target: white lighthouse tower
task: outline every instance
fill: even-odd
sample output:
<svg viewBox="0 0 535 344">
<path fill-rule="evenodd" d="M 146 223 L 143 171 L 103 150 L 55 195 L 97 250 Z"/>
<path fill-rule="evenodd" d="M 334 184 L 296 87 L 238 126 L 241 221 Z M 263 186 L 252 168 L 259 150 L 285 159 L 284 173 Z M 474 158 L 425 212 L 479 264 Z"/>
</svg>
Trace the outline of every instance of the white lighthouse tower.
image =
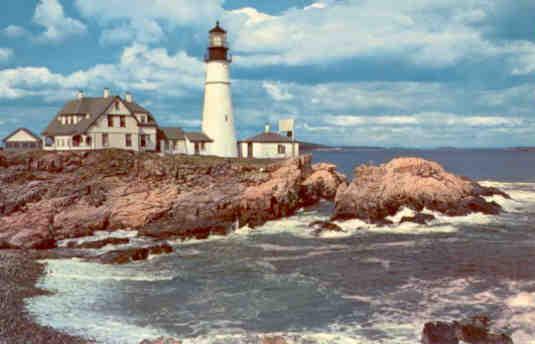
<svg viewBox="0 0 535 344">
<path fill-rule="evenodd" d="M 234 124 L 233 108 L 232 104 L 230 84 L 230 68 L 231 60 L 228 55 L 227 33 L 220 26 L 218 21 L 216 27 L 211 30 L 209 34 L 209 47 L 205 58 L 206 66 L 206 76 L 202 125 L 202 131 L 214 141 L 207 145 L 208 154 L 225 157 L 237 157 L 237 143 Z"/>
</svg>

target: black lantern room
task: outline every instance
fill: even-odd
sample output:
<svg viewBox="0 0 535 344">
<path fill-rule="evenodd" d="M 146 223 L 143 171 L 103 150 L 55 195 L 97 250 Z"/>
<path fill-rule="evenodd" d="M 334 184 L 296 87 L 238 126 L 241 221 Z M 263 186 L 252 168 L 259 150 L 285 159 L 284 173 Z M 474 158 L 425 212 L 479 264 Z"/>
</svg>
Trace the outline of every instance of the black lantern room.
<svg viewBox="0 0 535 344">
<path fill-rule="evenodd" d="M 222 61 L 231 62 L 228 52 L 227 33 L 224 29 L 220 27 L 219 20 L 213 29 L 209 33 L 209 45 L 207 54 L 205 57 L 206 62 L 215 61 Z"/>
</svg>

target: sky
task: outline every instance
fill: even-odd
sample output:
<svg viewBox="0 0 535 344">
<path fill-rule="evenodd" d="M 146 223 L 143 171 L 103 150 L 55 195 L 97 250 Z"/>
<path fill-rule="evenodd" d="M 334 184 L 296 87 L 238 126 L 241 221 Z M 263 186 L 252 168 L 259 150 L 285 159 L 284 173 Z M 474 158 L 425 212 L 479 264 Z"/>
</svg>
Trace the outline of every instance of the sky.
<svg viewBox="0 0 535 344">
<path fill-rule="evenodd" d="M 486 147 L 535 146 L 535 0 L 269 0 L 2 0 L 0 14 L 0 138 L 18 127 L 26 127 L 39 134 L 61 107 L 80 89 L 88 96 L 101 96 L 104 88 L 108 86 L 113 94 L 132 93 L 136 101 L 150 110 L 161 126 L 180 126 L 187 130 L 199 130 L 202 110 L 204 62 L 208 33 L 218 19 L 228 32 L 232 56 L 232 90 L 238 136 L 244 138 L 262 131 L 266 121 L 275 126 L 278 119 L 295 117 L 297 139 L 333 145 L 403 147 Z"/>
</svg>

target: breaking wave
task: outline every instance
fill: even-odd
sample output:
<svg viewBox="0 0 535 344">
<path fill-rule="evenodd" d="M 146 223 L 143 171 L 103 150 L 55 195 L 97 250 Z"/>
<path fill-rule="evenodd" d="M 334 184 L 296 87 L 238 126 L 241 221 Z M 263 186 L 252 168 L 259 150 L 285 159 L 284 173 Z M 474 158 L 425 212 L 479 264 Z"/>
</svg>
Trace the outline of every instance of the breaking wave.
<svg viewBox="0 0 535 344">
<path fill-rule="evenodd" d="M 258 343 L 263 336 L 283 336 L 289 343 L 304 344 L 367 344 L 371 343 L 406 344 L 418 342 L 424 322 L 435 320 L 456 320 L 478 313 L 490 314 L 498 329 L 511 333 L 515 343 L 535 344 L 535 274 L 519 265 L 517 274 L 504 278 L 512 263 L 529 262 L 529 251 L 534 249 L 535 183 L 503 183 L 484 181 L 484 185 L 498 187 L 511 195 L 512 199 L 495 196 L 487 199 L 498 202 L 506 211 L 498 216 L 475 214 L 454 218 L 426 210 L 436 218 L 427 225 L 408 223 L 398 224 L 402 217 L 414 215 L 410 209 L 403 209 L 389 219 L 396 224 L 380 227 L 357 220 L 336 223 L 345 231 L 315 234 L 309 223 L 319 220 L 328 220 L 328 213 L 306 209 L 287 219 L 269 222 L 258 228 L 242 228 L 225 237 L 213 236 L 207 240 L 173 241 L 176 253 L 153 260 L 118 266 L 103 265 L 74 259 L 46 260 L 46 275 L 39 281 L 39 286 L 55 293 L 27 300 L 27 308 L 38 322 L 70 333 L 94 339 L 98 343 L 139 343 L 142 339 L 169 336 L 177 337 L 187 344 Z M 92 237 L 77 240 L 98 240 L 111 235 L 131 238 L 134 244 L 140 239 L 133 230 L 113 233 L 99 232 Z M 493 244 L 486 252 L 468 251 L 475 247 L 482 249 Z M 476 273 L 479 268 L 492 273 Z"/>
</svg>

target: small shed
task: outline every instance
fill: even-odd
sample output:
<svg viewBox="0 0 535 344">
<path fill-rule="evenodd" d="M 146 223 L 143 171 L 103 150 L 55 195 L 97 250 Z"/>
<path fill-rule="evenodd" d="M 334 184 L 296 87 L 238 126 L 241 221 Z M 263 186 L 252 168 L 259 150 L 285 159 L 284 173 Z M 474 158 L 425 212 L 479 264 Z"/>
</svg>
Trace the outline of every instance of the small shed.
<svg viewBox="0 0 535 344">
<path fill-rule="evenodd" d="M 181 128 L 177 127 L 161 127 L 160 144 L 160 149 L 163 153 L 168 154 L 187 154 L 186 145 L 185 133 Z"/>
<path fill-rule="evenodd" d="M 192 155 L 208 155 L 208 145 L 213 143 L 213 140 L 205 134 L 201 132 L 185 132 L 186 144 L 186 148 L 187 154 Z"/>
<path fill-rule="evenodd" d="M 24 128 L 18 128 L 5 137 L 3 140 L 4 147 L 6 151 L 21 151 L 41 149 L 42 145 L 42 142 L 39 136 L 38 136 L 28 129 Z"/>
<path fill-rule="evenodd" d="M 240 155 L 243 158 L 247 158 L 270 159 L 295 157 L 299 156 L 299 143 L 295 141 L 291 138 L 274 132 L 270 132 L 267 126 L 265 132 L 241 141 L 239 141 Z"/>
</svg>

